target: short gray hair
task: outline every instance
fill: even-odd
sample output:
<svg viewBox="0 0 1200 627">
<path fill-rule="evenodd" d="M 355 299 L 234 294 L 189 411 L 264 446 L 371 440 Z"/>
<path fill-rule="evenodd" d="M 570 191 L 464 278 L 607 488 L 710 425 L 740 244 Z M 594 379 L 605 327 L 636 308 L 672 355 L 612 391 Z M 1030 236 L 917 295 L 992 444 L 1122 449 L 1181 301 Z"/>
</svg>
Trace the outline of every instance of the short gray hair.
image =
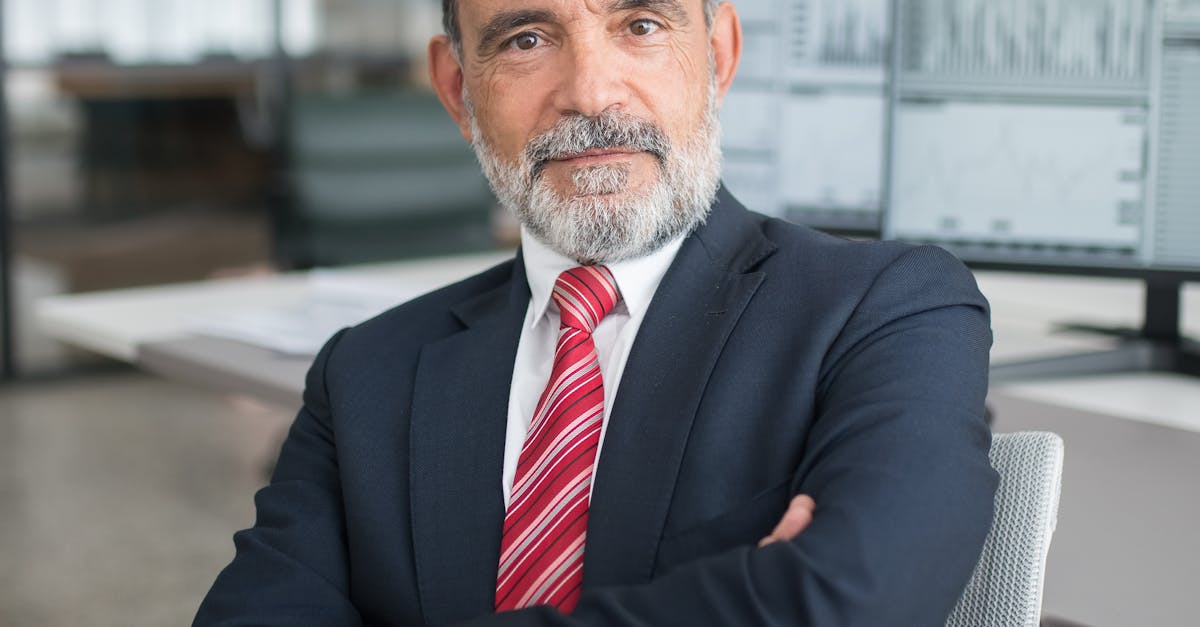
<svg viewBox="0 0 1200 627">
<path fill-rule="evenodd" d="M 458 0 L 442 0 L 443 14 L 443 26 L 446 34 L 461 58 L 462 46 L 461 31 L 459 27 L 457 13 Z M 704 4 L 704 10 L 706 27 L 711 29 L 716 7 L 720 0 L 701 0 Z"/>
</svg>

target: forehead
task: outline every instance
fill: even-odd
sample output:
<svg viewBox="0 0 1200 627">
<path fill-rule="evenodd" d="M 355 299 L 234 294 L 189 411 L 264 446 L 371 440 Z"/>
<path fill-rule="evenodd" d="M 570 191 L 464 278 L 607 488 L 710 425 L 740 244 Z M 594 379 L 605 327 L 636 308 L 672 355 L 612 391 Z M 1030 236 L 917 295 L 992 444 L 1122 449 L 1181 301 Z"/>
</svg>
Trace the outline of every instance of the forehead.
<svg viewBox="0 0 1200 627">
<path fill-rule="evenodd" d="M 455 0 L 460 26 L 466 26 L 463 21 L 477 22 L 491 18 L 496 14 L 518 12 L 541 16 L 549 20 L 557 20 L 583 13 L 603 14 L 640 9 L 645 9 L 683 18 L 694 9 L 699 10 L 707 0 Z"/>
</svg>

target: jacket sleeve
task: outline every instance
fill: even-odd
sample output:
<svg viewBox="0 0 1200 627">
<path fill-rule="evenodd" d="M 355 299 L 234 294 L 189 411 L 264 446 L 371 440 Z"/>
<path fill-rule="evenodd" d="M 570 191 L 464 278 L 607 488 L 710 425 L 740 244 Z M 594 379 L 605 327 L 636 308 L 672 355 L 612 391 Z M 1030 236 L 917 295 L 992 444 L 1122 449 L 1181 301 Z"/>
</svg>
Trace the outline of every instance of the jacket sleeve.
<svg viewBox="0 0 1200 627">
<path fill-rule="evenodd" d="M 825 357 L 818 393 L 817 416 L 792 483 L 792 492 L 812 495 L 817 505 L 813 521 L 795 540 L 762 547 L 744 546 L 691 561 L 645 585 L 587 591 L 569 617 L 544 606 L 479 618 L 469 624 L 483 626 L 687 625 L 906 626 L 943 624 L 972 572 L 990 525 L 997 477 L 987 461 L 991 435 L 983 417 L 991 337 L 987 305 L 968 270 L 941 249 L 923 247 L 901 254 L 875 278 Z"/>
<path fill-rule="evenodd" d="M 360 625 L 362 620 L 348 598 L 349 582 L 339 474 L 325 382 L 325 369 L 340 332 L 320 351 L 308 373 L 303 405 L 282 448 L 272 481 L 255 496 L 257 518 L 254 527 L 234 534 L 236 554 L 232 562 L 221 572 L 203 602 L 194 621 L 193 626 L 259 626 L 311 624 L 332 625 Z"/>
</svg>

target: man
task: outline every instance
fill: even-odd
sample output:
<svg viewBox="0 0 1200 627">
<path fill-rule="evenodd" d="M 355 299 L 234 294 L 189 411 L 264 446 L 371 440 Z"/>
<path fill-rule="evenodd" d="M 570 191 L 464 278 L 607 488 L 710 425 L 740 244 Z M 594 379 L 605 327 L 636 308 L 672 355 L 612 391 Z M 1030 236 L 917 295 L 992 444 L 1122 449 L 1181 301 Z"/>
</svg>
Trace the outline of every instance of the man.
<svg viewBox="0 0 1200 627">
<path fill-rule="evenodd" d="M 257 525 L 236 535 L 237 554 L 202 605 L 196 624 L 595 625 L 942 625 L 973 568 L 989 526 L 996 478 L 988 463 L 989 432 L 982 417 L 990 336 L 986 305 L 967 270 L 941 250 L 888 243 L 850 243 L 749 212 L 720 187 L 717 109 L 739 62 L 741 33 L 734 8 L 701 0 L 444 0 L 447 34 L 431 41 L 430 67 L 434 88 L 473 146 L 498 197 L 523 222 L 522 251 L 513 261 L 399 307 L 332 338 L 313 363 L 302 408 L 281 453 L 273 482 L 257 496 Z"/>
</svg>

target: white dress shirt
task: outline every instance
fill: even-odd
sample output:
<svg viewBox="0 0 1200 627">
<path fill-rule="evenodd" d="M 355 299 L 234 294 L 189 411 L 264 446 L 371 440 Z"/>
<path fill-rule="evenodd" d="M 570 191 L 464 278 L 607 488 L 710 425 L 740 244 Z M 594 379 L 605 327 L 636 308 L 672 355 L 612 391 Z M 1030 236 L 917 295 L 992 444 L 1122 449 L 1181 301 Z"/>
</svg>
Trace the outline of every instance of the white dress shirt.
<svg viewBox="0 0 1200 627">
<path fill-rule="evenodd" d="M 524 322 L 514 365 L 510 391 L 502 483 L 503 495 L 507 507 L 520 454 L 533 413 L 550 376 L 560 325 L 560 314 L 551 294 L 558 275 L 580 264 L 548 248 L 522 228 L 521 235 L 523 258 L 531 293 L 531 298 Z M 598 463 L 613 403 L 630 350 L 652 298 L 663 276 L 672 262 L 684 239 L 682 235 L 648 256 L 606 265 L 615 277 L 622 299 L 600 323 L 592 334 L 604 383 L 604 414 L 596 459 Z"/>
</svg>

